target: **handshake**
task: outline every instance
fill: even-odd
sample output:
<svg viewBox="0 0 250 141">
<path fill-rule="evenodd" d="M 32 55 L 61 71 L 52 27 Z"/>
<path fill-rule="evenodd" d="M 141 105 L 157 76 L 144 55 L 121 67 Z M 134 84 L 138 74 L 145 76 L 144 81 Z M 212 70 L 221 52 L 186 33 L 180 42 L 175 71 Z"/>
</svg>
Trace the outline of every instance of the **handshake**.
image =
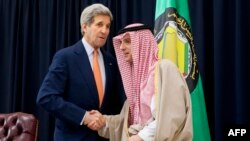
<svg viewBox="0 0 250 141">
<path fill-rule="evenodd" d="M 106 120 L 105 116 L 102 115 L 99 111 L 95 110 L 90 110 L 92 111 L 87 111 L 84 118 L 83 124 L 87 126 L 89 128 L 96 131 L 106 125 Z"/>
<path fill-rule="evenodd" d="M 92 111 L 87 111 L 85 115 L 83 123 L 89 128 L 95 131 L 96 131 L 105 126 L 106 124 L 106 120 L 105 116 L 100 113 L 99 111 L 95 110 L 90 110 Z M 136 134 L 131 136 L 128 139 L 128 141 L 143 141 L 143 139 L 138 136 L 140 135 Z"/>
</svg>

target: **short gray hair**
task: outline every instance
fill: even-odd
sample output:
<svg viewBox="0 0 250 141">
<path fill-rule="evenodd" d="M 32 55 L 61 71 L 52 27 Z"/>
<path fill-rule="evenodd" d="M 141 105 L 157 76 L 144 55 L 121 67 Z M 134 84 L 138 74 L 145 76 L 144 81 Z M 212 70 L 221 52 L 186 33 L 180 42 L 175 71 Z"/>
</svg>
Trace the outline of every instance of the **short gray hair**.
<svg viewBox="0 0 250 141">
<path fill-rule="evenodd" d="M 89 25 L 93 22 L 93 18 L 98 15 L 105 15 L 109 16 L 111 21 L 113 20 L 113 17 L 111 11 L 108 9 L 110 8 L 108 8 L 102 4 L 96 3 L 97 4 L 93 4 L 87 7 L 82 11 L 80 19 L 80 25 L 85 24 Z"/>
</svg>

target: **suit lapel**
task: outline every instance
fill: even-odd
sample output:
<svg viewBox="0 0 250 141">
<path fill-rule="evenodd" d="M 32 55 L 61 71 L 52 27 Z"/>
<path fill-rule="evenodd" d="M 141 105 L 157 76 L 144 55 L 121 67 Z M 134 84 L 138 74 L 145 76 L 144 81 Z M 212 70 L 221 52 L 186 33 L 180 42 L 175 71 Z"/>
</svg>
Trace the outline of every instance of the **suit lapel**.
<svg viewBox="0 0 250 141">
<path fill-rule="evenodd" d="M 79 41 L 75 46 L 75 50 L 76 58 L 77 56 L 76 62 L 84 80 L 85 81 L 86 81 L 91 93 L 93 93 L 94 98 L 98 101 L 98 94 L 94 78 L 92 70 L 87 53 L 86 52 L 82 43 L 82 41 Z"/>
</svg>

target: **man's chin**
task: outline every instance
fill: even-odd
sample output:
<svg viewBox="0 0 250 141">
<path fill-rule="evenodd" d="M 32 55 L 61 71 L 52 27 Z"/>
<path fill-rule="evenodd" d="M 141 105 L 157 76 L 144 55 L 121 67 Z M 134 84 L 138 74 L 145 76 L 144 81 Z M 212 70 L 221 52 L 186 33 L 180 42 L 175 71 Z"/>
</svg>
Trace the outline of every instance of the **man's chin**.
<svg viewBox="0 0 250 141">
<path fill-rule="evenodd" d="M 103 44 L 98 44 L 99 48 L 103 47 L 105 44 L 106 43 L 101 43 Z"/>
</svg>

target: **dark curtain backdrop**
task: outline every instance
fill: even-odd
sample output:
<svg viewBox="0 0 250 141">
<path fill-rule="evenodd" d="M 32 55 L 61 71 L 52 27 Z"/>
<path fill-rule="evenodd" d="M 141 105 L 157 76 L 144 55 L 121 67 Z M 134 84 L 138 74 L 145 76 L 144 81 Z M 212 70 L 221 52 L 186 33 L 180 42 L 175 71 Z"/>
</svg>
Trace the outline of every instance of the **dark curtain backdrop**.
<svg viewBox="0 0 250 141">
<path fill-rule="evenodd" d="M 36 106 L 35 102 L 38 91 L 53 56 L 56 51 L 60 49 L 73 44 L 81 39 L 79 19 L 82 9 L 87 5 L 98 2 L 102 3 L 110 8 L 113 14 L 114 18 L 111 29 L 110 37 L 105 46 L 106 49 L 114 54 L 111 39 L 121 28 L 130 23 L 135 22 L 139 22 L 154 26 L 155 0 L 0 0 L 0 106 L 0 113 L 7 113 L 21 111 L 34 114 L 39 120 L 39 126 L 38 141 L 51 141 L 53 136 L 54 120 L 48 113 Z M 247 88 L 249 77 L 250 55 L 249 37 L 250 29 L 250 0 L 215 0 L 209 1 L 189 0 L 190 14 L 199 68 L 202 77 L 207 109 L 209 123 L 212 139 L 218 141 L 222 140 L 223 132 L 223 128 L 228 125 L 237 124 L 250 124 L 249 97 L 250 93 Z"/>
<path fill-rule="evenodd" d="M 250 117 L 249 102 L 250 98 L 249 85 L 250 75 L 249 77 L 250 68 L 249 70 L 250 62 L 250 47 L 249 43 L 250 39 L 249 33 L 250 33 L 250 0 L 215 0 L 209 1 L 193 0 L 189 0 L 190 13 L 196 49 L 196 51 L 198 58 L 199 69 L 201 73 L 203 82 L 205 96 L 210 129 L 213 140 L 219 141 L 223 140 L 223 136 L 227 135 L 229 130 L 225 130 L 233 126 L 243 127 L 248 126 L 248 130 L 250 127 Z"/>
</svg>

